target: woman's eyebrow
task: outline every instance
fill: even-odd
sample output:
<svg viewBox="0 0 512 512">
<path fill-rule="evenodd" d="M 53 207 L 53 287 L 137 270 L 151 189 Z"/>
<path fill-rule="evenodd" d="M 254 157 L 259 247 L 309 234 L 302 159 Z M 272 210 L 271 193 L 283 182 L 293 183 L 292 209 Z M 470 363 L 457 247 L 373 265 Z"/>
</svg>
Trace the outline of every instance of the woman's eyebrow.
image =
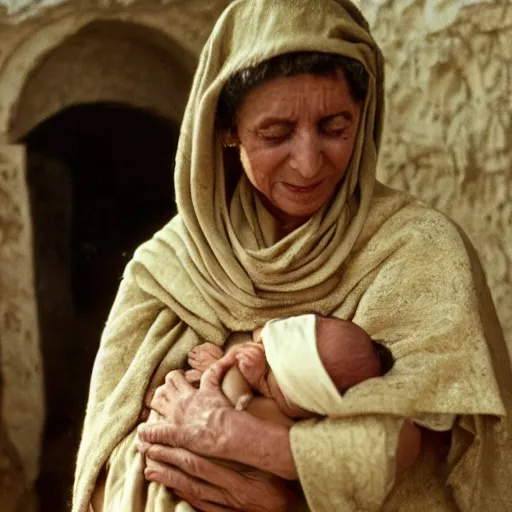
<svg viewBox="0 0 512 512">
<path fill-rule="evenodd" d="M 271 117 L 265 118 L 256 123 L 256 129 L 265 129 L 275 125 L 292 125 L 296 123 L 296 121 L 290 118 L 273 116 Z M 319 122 L 321 123 L 325 123 L 337 118 L 340 117 L 350 122 L 354 121 L 353 120 L 353 115 L 349 110 L 344 110 L 321 118 Z"/>
<path fill-rule="evenodd" d="M 256 122 L 255 127 L 256 130 L 262 130 L 278 125 L 293 126 L 297 121 L 288 117 L 270 116 L 272 117 L 266 117 Z M 336 118 L 340 117 L 350 122 L 354 121 L 353 120 L 353 114 L 347 110 L 342 110 L 344 111 L 337 112 L 321 118 L 319 122 L 323 124 L 327 123 Z"/>
<path fill-rule="evenodd" d="M 263 129 L 268 128 L 274 125 L 290 125 L 294 124 L 294 121 L 289 118 L 275 117 L 271 117 L 269 118 L 265 118 L 256 123 L 256 127 L 259 129 Z"/>
</svg>

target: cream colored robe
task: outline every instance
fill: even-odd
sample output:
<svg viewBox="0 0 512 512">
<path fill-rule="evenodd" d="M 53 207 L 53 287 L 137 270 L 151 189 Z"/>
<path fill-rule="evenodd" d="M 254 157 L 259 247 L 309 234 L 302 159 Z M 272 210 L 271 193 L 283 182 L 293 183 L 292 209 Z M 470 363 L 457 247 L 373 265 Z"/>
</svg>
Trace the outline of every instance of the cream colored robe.
<svg viewBox="0 0 512 512">
<path fill-rule="evenodd" d="M 512 510 L 511 466 L 512 462 L 511 425 L 505 414 L 512 412 L 512 375 L 503 338 L 478 260 L 467 240 L 448 219 L 410 197 L 374 182 L 383 111 L 382 57 L 357 9 L 344 0 L 237 0 L 222 14 L 201 56 L 181 132 L 175 174 L 178 216 L 138 250 L 128 267 L 107 324 L 93 372 L 83 436 L 77 460 L 73 512 L 86 512 L 101 467 L 109 467 L 105 501 L 110 512 L 191 510 L 185 503 L 177 505 L 171 492 L 155 484 L 146 485 L 133 439 L 146 388 L 162 383 L 166 372 L 183 366 L 189 349 L 207 339 L 221 346 L 232 331 L 249 331 L 273 318 L 312 313 L 352 320 L 391 348 L 397 363 L 387 376 L 360 384 L 346 394 L 336 418 L 301 421 L 291 429 L 291 448 L 309 510 L 316 511 L 498 511 Z M 351 164 L 334 198 L 301 227 L 280 241 L 275 239 L 276 226 L 236 164 L 226 164 L 214 127 L 217 98 L 226 79 L 236 71 L 278 54 L 303 50 L 344 54 L 363 62 L 371 77 Z M 437 451 L 427 441 L 416 466 L 395 480 L 395 455 L 398 433 L 404 417 L 435 430 L 453 429 L 449 452 Z M 227 197 L 226 187 L 238 183 L 232 197 Z"/>
</svg>

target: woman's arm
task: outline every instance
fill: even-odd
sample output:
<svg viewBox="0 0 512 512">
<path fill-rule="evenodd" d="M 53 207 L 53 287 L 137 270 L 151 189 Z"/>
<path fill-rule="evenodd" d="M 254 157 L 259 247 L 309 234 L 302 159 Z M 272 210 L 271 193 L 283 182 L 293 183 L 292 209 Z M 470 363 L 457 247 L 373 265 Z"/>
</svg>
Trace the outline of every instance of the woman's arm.
<svg viewBox="0 0 512 512">
<path fill-rule="evenodd" d="M 283 425 L 259 419 L 244 411 L 226 411 L 223 421 L 223 428 L 226 433 L 227 440 L 222 458 L 238 461 L 242 463 L 273 474 L 288 480 L 297 480 L 298 476 L 292 456 L 289 435 L 290 428 Z"/>
<path fill-rule="evenodd" d="M 160 423 L 143 425 L 139 429 L 139 437 L 142 442 L 186 449 L 203 456 L 236 461 L 290 480 L 297 479 L 297 472 L 292 454 L 289 436 L 289 428 L 256 418 L 244 411 L 235 411 L 219 389 L 221 372 L 207 371 L 201 385 L 201 389 L 197 390 L 187 383 L 180 371 L 169 374 L 165 385 L 159 388 L 152 402 L 152 408 L 169 421 Z M 405 421 L 400 434 L 396 452 L 396 472 L 400 471 L 412 465 L 419 454 L 421 440 L 420 430 L 414 425 Z"/>
</svg>

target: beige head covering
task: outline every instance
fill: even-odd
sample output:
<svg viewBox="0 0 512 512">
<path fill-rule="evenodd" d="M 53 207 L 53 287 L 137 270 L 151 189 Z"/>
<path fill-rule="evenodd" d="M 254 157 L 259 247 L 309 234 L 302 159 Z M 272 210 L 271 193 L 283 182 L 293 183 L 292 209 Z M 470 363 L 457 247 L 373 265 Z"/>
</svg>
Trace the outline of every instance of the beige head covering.
<svg viewBox="0 0 512 512">
<path fill-rule="evenodd" d="M 162 243 L 149 255 L 147 246 L 135 256 L 158 278 L 160 262 L 165 260 L 164 252 L 174 253 L 176 243 L 187 250 L 180 250 L 183 264 L 199 288 L 207 292 L 222 323 L 232 329 L 243 329 L 248 318 L 260 324 L 291 306 L 302 307 L 308 313 L 313 300 L 323 312 L 333 310 L 329 294 L 338 284 L 337 270 L 350 252 L 364 224 L 370 205 L 374 183 L 383 112 L 383 78 L 381 54 L 368 32 L 366 23 L 356 8 L 346 2 L 331 0 L 266 0 L 250 1 L 240 0 L 232 3 L 219 20 L 202 54 L 183 122 L 176 163 L 175 184 L 179 217 L 157 237 Z M 243 175 L 229 205 L 226 196 L 226 174 L 239 172 L 238 168 L 225 168 L 220 138 L 215 132 L 215 116 L 218 98 L 227 78 L 235 72 L 280 54 L 299 51 L 318 51 L 345 55 L 360 61 L 370 74 L 369 88 L 349 169 L 335 200 L 320 210 L 303 226 L 276 244 L 269 245 L 267 236 L 273 229 L 271 216 L 266 213 L 248 180 Z M 176 299 L 181 302 L 182 291 L 165 282 Z M 199 309 L 198 316 L 205 318 L 205 309 Z"/>
</svg>

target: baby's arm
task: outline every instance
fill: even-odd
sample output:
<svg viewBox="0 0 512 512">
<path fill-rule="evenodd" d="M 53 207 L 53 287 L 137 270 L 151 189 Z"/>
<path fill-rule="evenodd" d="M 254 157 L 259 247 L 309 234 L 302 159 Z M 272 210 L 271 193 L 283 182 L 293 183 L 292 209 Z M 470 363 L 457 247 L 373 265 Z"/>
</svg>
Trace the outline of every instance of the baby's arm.
<svg viewBox="0 0 512 512">
<path fill-rule="evenodd" d="M 223 379 L 221 388 L 223 392 L 235 408 L 241 410 L 245 408 L 250 400 L 253 396 L 251 386 L 244 377 L 238 367 L 238 359 L 236 356 L 246 351 L 243 348 L 245 344 L 236 345 L 225 353 L 220 347 L 211 343 L 207 342 L 196 347 L 189 352 L 188 363 L 193 368 L 185 373 L 186 380 L 193 384 L 199 384 L 202 376 L 205 371 L 218 361 L 222 364 L 230 367 Z M 247 356 L 242 358 L 246 360 Z"/>
<path fill-rule="evenodd" d="M 244 409 L 253 397 L 253 389 L 260 390 L 262 381 L 266 374 L 267 366 L 263 347 L 259 344 L 249 342 L 234 346 L 219 360 L 219 364 L 226 366 L 231 366 L 225 375 L 222 385 L 222 390 L 227 397 L 238 411 Z"/>
<path fill-rule="evenodd" d="M 265 396 L 267 396 L 268 387 L 266 383 L 266 378 L 269 367 L 267 363 L 263 344 L 250 342 L 234 349 L 236 350 L 235 357 L 241 373 L 253 389 L 255 389 Z"/>
<path fill-rule="evenodd" d="M 211 343 L 204 343 L 191 350 L 187 361 L 192 368 L 185 373 L 186 379 L 193 384 L 198 384 L 203 373 L 214 363 L 218 361 L 224 365 L 232 367 L 225 374 L 222 385 L 222 391 L 235 407 L 240 410 L 244 409 L 253 396 L 252 389 L 256 389 L 265 396 L 270 398 L 266 383 L 266 377 L 268 368 L 262 343 L 246 342 L 234 346 L 224 354 L 221 348 Z"/>
</svg>

